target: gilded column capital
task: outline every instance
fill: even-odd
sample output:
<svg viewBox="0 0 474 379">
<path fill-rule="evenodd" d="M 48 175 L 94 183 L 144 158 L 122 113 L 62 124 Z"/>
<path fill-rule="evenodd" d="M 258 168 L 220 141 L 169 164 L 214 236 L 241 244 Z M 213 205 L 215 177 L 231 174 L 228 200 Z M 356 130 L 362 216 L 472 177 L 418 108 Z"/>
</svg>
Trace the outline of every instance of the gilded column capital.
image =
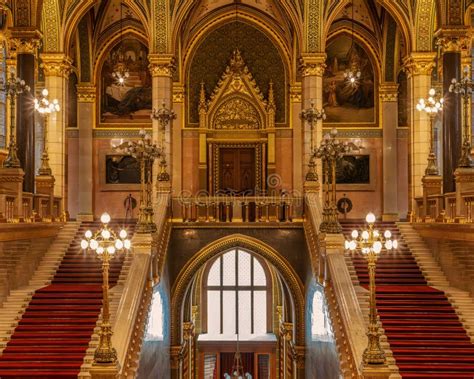
<svg viewBox="0 0 474 379">
<path fill-rule="evenodd" d="M 45 76 L 49 76 L 62 77 L 67 78 L 71 72 L 72 68 L 72 60 L 62 53 L 42 53 L 40 56 L 42 62 L 40 66 L 44 71 Z"/>
<path fill-rule="evenodd" d="M 40 31 L 35 28 L 25 27 L 15 28 L 10 29 L 10 38 L 8 39 L 8 43 L 10 51 L 10 54 L 36 54 L 38 48 L 39 48 L 42 35 Z"/>
<path fill-rule="evenodd" d="M 302 55 L 299 61 L 299 68 L 301 73 L 303 77 L 312 76 L 323 76 L 326 68 L 326 53 L 309 53 Z"/>
<path fill-rule="evenodd" d="M 432 70 L 435 66 L 435 62 L 436 52 L 413 52 L 403 60 L 403 65 L 408 74 L 413 76 L 420 75 L 431 75 Z"/>
<path fill-rule="evenodd" d="M 173 84 L 173 103 L 183 103 L 184 101 L 185 95 L 185 91 L 184 86 L 174 86 Z"/>
<path fill-rule="evenodd" d="M 91 103 L 95 101 L 96 97 L 96 87 L 92 85 L 88 84 L 80 84 L 76 86 L 77 90 L 77 101 L 80 102 Z"/>
<path fill-rule="evenodd" d="M 381 83 L 379 87 L 379 96 L 382 102 L 396 102 L 398 98 L 398 84 L 396 83 Z"/>
<path fill-rule="evenodd" d="M 471 34 L 468 29 L 462 26 L 463 27 L 445 27 L 437 31 L 436 36 L 436 42 L 438 46 L 440 46 L 443 53 L 454 52 L 460 52 L 464 50 L 470 49 L 471 38 Z"/>
<path fill-rule="evenodd" d="M 290 98 L 291 102 L 296 103 L 301 103 L 302 101 L 302 90 L 301 85 L 293 85 L 291 86 L 290 87 Z"/>
<path fill-rule="evenodd" d="M 152 77 L 163 76 L 172 77 L 176 69 L 176 61 L 173 55 L 167 54 L 149 54 L 148 58 L 150 63 L 149 68 Z"/>
<path fill-rule="evenodd" d="M 179 367 L 179 362 L 180 352 L 182 348 L 181 345 L 176 345 L 178 346 L 171 346 L 170 351 L 170 365 L 171 369 L 178 369 Z"/>
</svg>

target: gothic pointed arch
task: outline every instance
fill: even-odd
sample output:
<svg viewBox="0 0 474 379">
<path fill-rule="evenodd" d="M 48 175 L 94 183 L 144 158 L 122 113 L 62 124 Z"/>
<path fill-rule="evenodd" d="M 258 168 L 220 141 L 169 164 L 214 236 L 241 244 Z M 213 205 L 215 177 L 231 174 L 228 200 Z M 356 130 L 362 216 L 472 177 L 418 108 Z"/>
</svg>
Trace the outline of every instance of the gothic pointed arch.
<svg viewBox="0 0 474 379">
<path fill-rule="evenodd" d="M 217 240 L 197 252 L 179 274 L 171 292 L 171 308 L 172 312 L 171 323 L 171 345 L 178 345 L 180 342 L 180 336 L 182 317 L 182 309 L 183 301 L 189 288 L 190 283 L 193 283 L 193 278 L 203 265 L 224 252 L 233 248 L 238 248 L 246 249 L 267 260 L 279 272 L 288 288 L 294 303 L 294 312 L 296 343 L 302 345 L 304 341 L 304 303 L 303 284 L 290 264 L 282 257 L 280 253 L 268 245 L 254 238 L 238 234 L 234 234 Z"/>
</svg>

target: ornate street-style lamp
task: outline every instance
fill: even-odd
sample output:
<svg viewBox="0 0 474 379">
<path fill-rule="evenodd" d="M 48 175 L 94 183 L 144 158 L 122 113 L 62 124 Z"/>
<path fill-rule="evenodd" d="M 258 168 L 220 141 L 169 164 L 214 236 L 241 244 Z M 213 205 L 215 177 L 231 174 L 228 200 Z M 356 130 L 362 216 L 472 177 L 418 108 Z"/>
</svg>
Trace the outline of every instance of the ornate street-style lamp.
<svg viewBox="0 0 474 379">
<path fill-rule="evenodd" d="M 160 172 L 158 176 L 158 181 L 162 182 L 166 182 L 170 180 L 170 176 L 167 170 L 167 166 L 165 150 L 165 144 L 166 128 L 172 120 L 176 119 L 177 115 L 172 109 L 166 107 L 164 100 L 161 108 L 157 109 L 153 109 L 151 116 L 152 119 L 158 120 L 160 126 L 160 130 L 161 138 L 160 146 L 162 153 L 160 163 Z"/>
<path fill-rule="evenodd" d="M 311 101 L 311 106 L 300 113 L 300 118 L 306 122 L 310 125 L 310 151 L 311 156 L 308 165 L 309 169 L 306 175 L 306 181 L 318 181 L 318 176 L 316 170 L 316 164 L 314 156 L 313 158 L 314 144 L 314 127 L 315 123 L 319 120 L 326 120 L 326 115 L 324 109 L 319 110 L 314 107 L 314 100 Z"/>
<path fill-rule="evenodd" d="M 381 347 L 376 304 L 376 287 L 375 283 L 376 263 L 378 257 L 384 248 L 387 250 L 398 249 L 398 244 L 397 240 L 392 240 L 392 234 L 388 229 L 382 235 L 380 231 L 374 228 L 376 217 L 372 212 L 366 215 L 367 228 L 360 231 L 353 230 L 351 234 L 352 240 L 345 240 L 345 248 L 353 252 L 358 250 L 364 255 L 368 262 L 369 280 L 369 303 L 370 307 L 369 314 L 369 322 L 367 335 L 368 337 L 368 345 L 363 354 L 363 358 L 364 364 L 371 365 L 376 365 L 385 364 L 386 360 L 385 353 Z"/>
<path fill-rule="evenodd" d="M 55 98 L 51 103 L 48 99 L 49 93 L 47 89 L 43 89 L 41 95 L 42 95 L 39 99 L 35 98 L 34 103 L 35 110 L 44 118 L 43 133 L 43 151 L 41 161 L 42 161 L 41 166 L 38 171 L 38 174 L 42 176 L 52 176 L 52 171 L 49 165 L 49 160 L 47 144 L 47 139 L 48 125 L 49 115 L 60 111 L 59 101 Z"/>
<path fill-rule="evenodd" d="M 9 77 L 5 83 L 1 83 L 1 90 L 5 92 L 10 101 L 10 125 L 8 150 L 8 154 L 3 163 L 3 167 L 8 168 L 20 168 L 20 162 L 17 155 L 17 148 L 15 138 L 16 129 L 15 108 L 15 104 L 17 96 L 23 93 L 30 91 L 30 87 L 26 85 L 25 81 L 15 76 L 14 71 L 12 70 Z"/>
<path fill-rule="evenodd" d="M 115 151 L 129 155 L 137 159 L 140 166 L 140 177 L 141 191 L 139 213 L 137 227 L 137 233 L 151 233 L 156 232 L 157 228 L 153 218 L 154 214 L 152 202 L 152 167 L 155 159 L 163 155 L 162 150 L 155 144 L 151 143 L 151 136 L 143 128 L 139 133 L 140 139 L 137 141 L 126 141 L 114 147 Z"/>
<path fill-rule="evenodd" d="M 436 156 L 434 150 L 435 139 L 434 128 L 434 121 L 438 114 L 438 113 L 442 111 L 444 99 L 439 95 L 436 90 L 432 88 L 429 92 L 429 97 L 426 99 L 421 98 L 416 106 L 417 110 L 421 112 L 425 112 L 429 115 L 430 119 L 430 150 L 428 158 L 428 165 L 425 171 L 425 175 L 430 176 L 435 176 L 439 175 L 439 169 L 438 169 Z"/>
<path fill-rule="evenodd" d="M 88 229 L 85 233 L 85 238 L 81 242 L 81 248 L 85 250 L 95 252 L 102 261 L 103 287 L 103 299 L 102 320 L 99 335 L 100 339 L 99 344 L 94 354 L 94 363 L 99 365 L 110 364 L 115 364 L 117 360 L 116 350 L 113 348 L 111 340 L 112 334 L 112 329 L 110 321 L 109 298 L 109 271 L 110 261 L 118 251 L 128 251 L 131 247 L 131 242 L 127 237 L 127 230 L 121 229 L 118 235 L 108 226 L 111 219 L 109 213 L 103 213 L 101 217 L 102 226 L 98 231 L 94 233 Z"/>
<path fill-rule="evenodd" d="M 340 234 L 342 228 L 338 220 L 336 185 L 336 170 L 337 164 L 345 155 L 354 151 L 359 151 L 362 147 L 350 141 L 341 141 L 337 139 L 337 129 L 333 128 L 330 133 L 325 134 L 318 148 L 314 149 L 312 153 L 312 159 L 318 158 L 322 160 L 324 169 L 324 176 L 326 187 L 325 203 L 323 211 L 323 220 L 320 226 L 320 232 Z"/>
<path fill-rule="evenodd" d="M 464 115 L 464 132 L 462 148 L 462 154 L 457 167 L 464 168 L 469 168 L 474 167 L 474 163 L 471 154 L 471 126 L 469 118 L 469 108 L 471 104 L 471 99 L 473 92 L 474 83 L 470 77 L 469 67 L 464 68 L 464 76 L 458 81 L 454 77 L 448 91 L 459 94 L 463 97 Z"/>
</svg>

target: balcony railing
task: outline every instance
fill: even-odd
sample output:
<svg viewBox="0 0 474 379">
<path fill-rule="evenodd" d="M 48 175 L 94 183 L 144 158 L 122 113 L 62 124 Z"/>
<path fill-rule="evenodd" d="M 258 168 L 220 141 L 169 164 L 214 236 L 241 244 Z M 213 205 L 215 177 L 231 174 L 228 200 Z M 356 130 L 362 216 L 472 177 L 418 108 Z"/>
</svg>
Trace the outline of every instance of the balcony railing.
<svg viewBox="0 0 474 379">
<path fill-rule="evenodd" d="M 413 221 L 422 222 L 442 222 L 449 223 L 453 222 L 468 223 L 474 222 L 474 192 L 473 191 L 457 194 L 453 192 L 452 193 L 428 195 L 426 198 L 426 211 L 425 208 L 423 197 L 417 197 L 415 200 L 415 212 Z"/>
<path fill-rule="evenodd" d="M 304 199 L 301 197 L 277 196 L 246 196 L 242 197 L 232 196 L 208 196 L 204 197 L 196 196 L 186 197 L 173 198 L 172 203 L 172 214 L 173 220 L 180 222 L 220 222 L 227 223 L 250 222 L 261 223 L 266 222 L 289 223 L 297 221 L 302 221 L 304 210 Z"/>
</svg>

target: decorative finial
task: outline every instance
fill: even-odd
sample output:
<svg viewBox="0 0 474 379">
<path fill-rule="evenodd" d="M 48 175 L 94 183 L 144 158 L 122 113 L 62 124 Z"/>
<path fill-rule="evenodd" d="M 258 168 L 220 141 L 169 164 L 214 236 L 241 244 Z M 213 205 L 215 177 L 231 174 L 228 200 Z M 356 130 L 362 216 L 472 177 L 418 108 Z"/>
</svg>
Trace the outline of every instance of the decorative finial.
<svg viewBox="0 0 474 379">
<path fill-rule="evenodd" d="M 204 82 L 201 82 L 200 95 L 199 107 L 199 111 L 206 111 L 207 109 L 207 103 L 206 99 L 205 86 Z"/>
</svg>

